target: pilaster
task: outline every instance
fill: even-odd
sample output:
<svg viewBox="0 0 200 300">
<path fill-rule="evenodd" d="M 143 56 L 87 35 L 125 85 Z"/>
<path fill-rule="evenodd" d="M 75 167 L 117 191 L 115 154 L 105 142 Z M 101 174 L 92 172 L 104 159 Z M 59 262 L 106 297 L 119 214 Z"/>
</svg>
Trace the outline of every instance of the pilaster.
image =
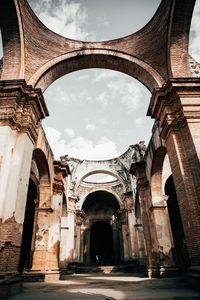
<svg viewBox="0 0 200 300">
<path fill-rule="evenodd" d="M 0 225 L 1 246 L 0 253 L 0 271 L 5 272 L 5 265 L 7 272 L 16 272 L 18 269 L 21 241 L 25 210 L 28 185 L 30 173 L 32 155 L 35 143 L 36 143 L 39 129 L 41 125 L 40 120 L 47 116 L 48 112 L 40 89 L 34 89 L 26 84 L 25 80 L 10 80 L 6 81 L 0 81 L 0 136 L 1 134 L 0 146 Z"/>
<path fill-rule="evenodd" d="M 146 247 L 148 263 L 148 268 L 147 272 L 149 277 L 160 277 L 160 259 L 158 251 L 158 242 L 156 238 L 156 234 L 155 225 L 152 219 L 151 213 L 149 209 L 151 201 L 150 200 L 151 197 L 149 183 L 146 176 L 146 165 L 145 161 L 140 161 L 142 162 L 135 163 L 131 165 L 130 173 L 136 177 L 136 187 L 140 197 L 141 201 L 141 205 L 142 211 L 141 216 L 144 234 L 145 243 Z"/>
<path fill-rule="evenodd" d="M 170 79 L 168 83 L 161 88 L 154 91 L 149 108 L 148 114 L 159 121 L 161 130 L 161 136 L 165 141 L 175 184 L 176 191 L 183 225 L 186 239 L 187 248 L 192 266 L 200 265 L 200 241 L 199 237 L 200 227 L 200 165 L 199 161 L 200 157 L 200 82 L 198 78 L 179 78 L 175 79 Z"/>
</svg>

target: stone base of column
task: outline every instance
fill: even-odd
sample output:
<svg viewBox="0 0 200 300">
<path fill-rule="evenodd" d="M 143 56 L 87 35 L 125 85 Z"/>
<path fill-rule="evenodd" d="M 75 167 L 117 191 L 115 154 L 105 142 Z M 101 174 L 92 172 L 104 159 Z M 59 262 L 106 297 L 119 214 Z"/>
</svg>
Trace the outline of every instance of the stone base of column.
<svg viewBox="0 0 200 300">
<path fill-rule="evenodd" d="M 23 280 L 26 282 L 45 282 L 56 281 L 60 280 L 60 270 L 58 269 L 54 269 L 56 270 L 48 270 L 44 271 L 38 270 L 33 270 L 27 271 L 23 273 Z"/>
<path fill-rule="evenodd" d="M 22 289 L 23 280 L 21 276 L 17 273 L 0 273 L 0 299 L 5 299 L 16 294 L 20 293 Z"/>
<path fill-rule="evenodd" d="M 200 266 L 192 266 L 194 267 L 190 267 L 187 274 L 187 281 L 189 285 L 195 289 L 200 290 Z"/>
<path fill-rule="evenodd" d="M 181 275 L 181 271 L 177 268 L 173 266 L 169 267 L 171 266 L 166 267 L 160 266 L 154 266 L 152 267 L 148 267 L 147 273 L 149 278 L 157 278 L 174 277 L 179 276 Z"/>
</svg>

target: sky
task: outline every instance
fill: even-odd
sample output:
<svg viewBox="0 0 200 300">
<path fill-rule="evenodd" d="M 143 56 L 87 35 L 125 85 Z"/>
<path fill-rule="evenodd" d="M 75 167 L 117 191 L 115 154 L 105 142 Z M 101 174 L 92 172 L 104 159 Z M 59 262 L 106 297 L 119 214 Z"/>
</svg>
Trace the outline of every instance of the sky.
<svg viewBox="0 0 200 300">
<path fill-rule="evenodd" d="M 153 123 L 152 119 L 146 115 L 151 93 L 139 82 L 127 75 L 114 71 L 103 69 L 89 69 L 74 72 L 63 77 L 54 82 L 43 94 L 51 116 L 43 121 L 44 130 L 57 160 L 62 155 L 67 154 L 72 157 L 83 159 L 98 160 L 109 159 L 120 155 L 127 150 L 129 145 L 144 141 L 148 144 Z M 75 1 L 67 0 L 27 0 L 36 14 L 45 25 L 52 30 L 66 37 L 86 41 L 100 41 L 118 38 L 128 35 L 142 28 L 152 17 L 159 5 L 160 0 L 108 0 L 79 0 Z M 200 42 L 200 23 L 198 19 L 200 12 L 200 0 L 196 1 L 195 12 L 192 21 L 190 40 L 190 52 L 195 59 L 200 62 L 200 55 L 198 49 Z"/>
</svg>

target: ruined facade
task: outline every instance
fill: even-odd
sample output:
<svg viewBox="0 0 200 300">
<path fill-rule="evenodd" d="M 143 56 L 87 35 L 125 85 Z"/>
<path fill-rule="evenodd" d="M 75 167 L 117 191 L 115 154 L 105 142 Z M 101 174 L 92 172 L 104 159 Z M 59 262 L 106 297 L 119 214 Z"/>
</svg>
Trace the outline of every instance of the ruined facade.
<svg viewBox="0 0 200 300">
<path fill-rule="evenodd" d="M 0 22 L 3 44 L 3 59 L 0 70 L 0 243 L 0 271 L 4 286 L 8 278 L 16 283 L 19 274 L 27 270 L 32 274 L 42 274 L 46 280 L 53 278 L 59 279 L 60 272 L 68 267 L 69 263 L 93 264 L 100 259 L 103 264 L 113 264 L 135 263 L 144 267 L 150 276 L 163 276 L 178 270 L 187 273 L 189 279 L 193 282 L 199 281 L 200 275 L 200 148 L 200 91 L 199 64 L 188 55 L 188 44 L 191 18 L 195 1 L 179 0 L 163 0 L 154 16 L 146 26 L 137 32 L 124 38 L 105 42 L 83 42 L 64 38 L 47 29 L 37 18 L 25 0 L 0 0 Z M 130 146 L 126 153 L 115 159 L 102 162 L 82 161 L 63 156 L 59 161 L 55 161 L 42 127 L 42 120 L 49 114 L 43 96 L 44 90 L 58 78 L 70 72 L 92 67 L 99 68 L 106 68 L 123 72 L 137 79 L 145 85 L 152 93 L 148 113 L 155 121 L 150 142 L 145 152 L 141 144 Z M 113 175 L 117 179 L 110 183 L 90 183 L 83 179 L 98 171 Z M 105 244 L 109 250 L 102 253 L 101 243 L 96 244 L 97 236 L 101 240 L 101 232 L 105 232 Z"/>
</svg>

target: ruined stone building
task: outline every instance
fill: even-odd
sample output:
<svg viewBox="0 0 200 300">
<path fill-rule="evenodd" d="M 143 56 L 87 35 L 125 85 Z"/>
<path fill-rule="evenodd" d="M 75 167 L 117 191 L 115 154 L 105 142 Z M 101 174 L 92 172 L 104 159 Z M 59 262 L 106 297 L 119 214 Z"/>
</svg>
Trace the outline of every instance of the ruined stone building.
<svg viewBox="0 0 200 300">
<path fill-rule="evenodd" d="M 59 279 L 61 273 L 71 265 L 78 266 L 89 266 L 97 264 L 118 266 L 122 265 L 131 266 L 142 270 L 150 276 L 167 276 L 177 271 L 186 273 L 191 282 L 199 282 L 200 274 L 200 87 L 199 64 L 188 55 L 188 44 L 191 19 L 195 0 L 163 0 L 154 16 L 144 28 L 124 38 L 105 42 L 84 42 L 68 39 L 56 34 L 44 26 L 31 9 L 26 0 L 0 0 L 0 22 L 3 44 L 3 58 L 0 71 L 0 276 L 2 284 L 20 281 L 20 274 L 24 272 L 32 276 L 42 276 L 47 280 L 52 278 Z M 49 113 L 42 94 L 57 78 L 74 71 L 94 67 L 116 70 L 134 77 L 146 86 L 152 94 L 147 114 L 155 119 L 150 142 L 146 147 L 141 143 L 129 146 L 125 153 L 113 159 L 102 161 L 81 160 L 69 157 L 64 153 L 60 160 L 55 161 L 42 127 L 42 121 Z M 105 183 L 91 182 L 86 178 L 95 173 L 105 173 L 113 176 L 115 180 Z"/>
</svg>

